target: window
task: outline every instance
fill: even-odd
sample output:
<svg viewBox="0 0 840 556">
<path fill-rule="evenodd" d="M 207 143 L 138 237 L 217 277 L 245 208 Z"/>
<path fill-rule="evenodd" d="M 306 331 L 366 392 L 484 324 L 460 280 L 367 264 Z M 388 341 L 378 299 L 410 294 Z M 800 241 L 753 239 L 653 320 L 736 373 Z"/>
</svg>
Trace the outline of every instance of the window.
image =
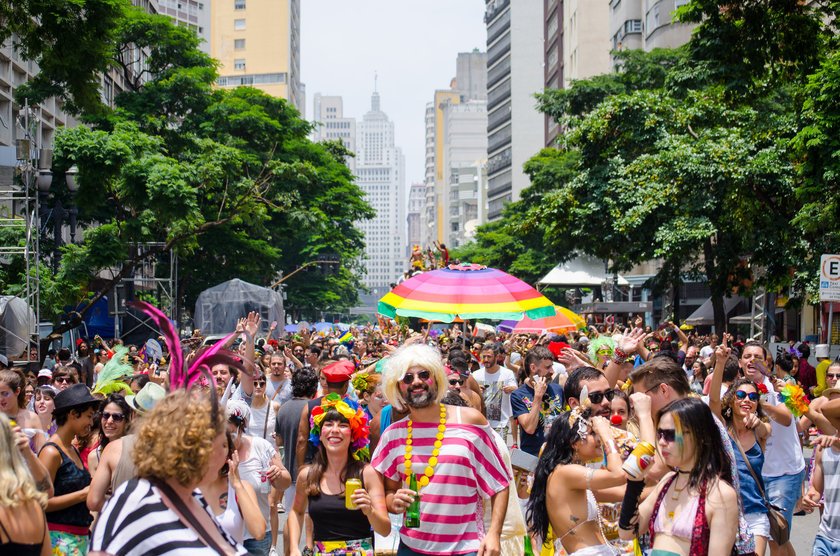
<svg viewBox="0 0 840 556">
<path fill-rule="evenodd" d="M 234 29 L 237 30 L 245 30 L 246 26 L 246 20 L 244 19 L 235 19 L 234 22 Z"/>
<path fill-rule="evenodd" d="M 245 70 L 246 68 L 246 63 L 244 58 L 239 58 L 241 59 L 235 59 L 234 62 L 234 69 L 237 70 Z"/>
<path fill-rule="evenodd" d="M 234 46 L 235 50 L 241 50 L 245 49 L 245 39 L 235 39 L 234 42 Z"/>
<path fill-rule="evenodd" d="M 245 10 L 246 8 L 246 0 L 234 0 L 234 6 L 235 10 Z"/>
</svg>

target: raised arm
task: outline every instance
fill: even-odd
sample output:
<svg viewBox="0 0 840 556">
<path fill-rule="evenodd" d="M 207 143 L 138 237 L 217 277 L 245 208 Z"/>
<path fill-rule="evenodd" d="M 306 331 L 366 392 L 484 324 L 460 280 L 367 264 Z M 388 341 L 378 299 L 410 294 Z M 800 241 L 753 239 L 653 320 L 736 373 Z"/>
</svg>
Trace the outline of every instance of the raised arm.
<svg viewBox="0 0 840 556">
<path fill-rule="evenodd" d="M 721 397 L 720 393 L 722 384 L 725 365 L 730 355 L 731 351 L 727 344 L 727 339 L 724 335 L 723 343 L 716 348 L 715 353 L 715 362 L 712 380 L 709 390 L 709 406 L 713 413 L 723 423 Z"/>
</svg>

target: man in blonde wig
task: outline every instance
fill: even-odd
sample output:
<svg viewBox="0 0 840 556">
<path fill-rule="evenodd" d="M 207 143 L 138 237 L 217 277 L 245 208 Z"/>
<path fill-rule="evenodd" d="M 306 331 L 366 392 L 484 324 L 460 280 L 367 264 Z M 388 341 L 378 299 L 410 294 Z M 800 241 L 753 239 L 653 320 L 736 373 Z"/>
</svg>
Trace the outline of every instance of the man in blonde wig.
<svg viewBox="0 0 840 556">
<path fill-rule="evenodd" d="M 410 472 L 416 475 L 420 500 L 420 527 L 401 529 L 398 555 L 443 554 L 497 556 L 500 551 L 500 534 L 506 510 L 510 475 L 492 438 L 488 423 L 481 413 L 471 408 L 448 406 L 440 403 L 449 388 L 440 353 L 427 345 L 408 345 L 397 351 L 388 361 L 384 374 L 384 394 L 396 409 L 409 411 L 408 417 L 391 425 L 382 435 L 373 456 L 372 464 L 385 479 L 387 511 L 396 514 L 404 513 L 417 494 L 407 488 Z M 490 500 L 492 515 L 489 528 L 484 530 L 479 503 L 482 498 Z"/>
</svg>

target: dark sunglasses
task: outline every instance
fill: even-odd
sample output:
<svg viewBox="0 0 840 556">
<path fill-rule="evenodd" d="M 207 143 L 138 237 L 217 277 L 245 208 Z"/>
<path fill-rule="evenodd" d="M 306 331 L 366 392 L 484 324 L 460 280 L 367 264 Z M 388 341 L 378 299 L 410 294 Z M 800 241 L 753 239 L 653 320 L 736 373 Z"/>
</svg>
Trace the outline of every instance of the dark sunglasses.
<svg viewBox="0 0 840 556">
<path fill-rule="evenodd" d="M 465 381 L 461 379 L 450 379 L 449 382 L 450 385 L 454 385 L 458 384 L 459 385 L 463 385 Z"/>
<path fill-rule="evenodd" d="M 254 380 L 254 385 L 257 386 L 265 386 L 266 384 L 266 380 Z"/>
<path fill-rule="evenodd" d="M 588 395 L 589 400 L 594 404 L 600 404 L 604 398 L 611 402 L 615 396 L 615 390 L 608 390 L 603 392 L 590 392 Z"/>
<path fill-rule="evenodd" d="M 840 373 L 827 373 L 827 378 L 831 378 L 836 379 L 840 378 Z"/>
<path fill-rule="evenodd" d="M 668 443 L 674 442 L 676 438 L 676 433 L 675 429 L 666 429 L 658 428 L 656 432 L 658 440 L 663 440 Z"/>
<path fill-rule="evenodd" d="M 416 376 L 423 381 L 428 381 L 431 377 L 431 372 L 427 370 L 419 371 Z M 413 383 L 415 379 L 415 374 L 411 373 L 407 373 L 402 380 L 404 384 L 409 385 Z"/>
<path fill-rule="evenodd" d="M 54 382 L 61 383 L 70 383 L 71 381 L 72 380 L 68 377 L 56 377 L 54 380 Z"/>
<path fill-rule="evenodd" d="M 748 397 L 750 401 L 755 402 L 759 401 L 760 395 L 755 392 L 748 392 L 739 390 L 735 392 L 735 397 L 739 400 L 743 400 Z"/>
<path fill-rule="evenodd" d="M 106 421 L 110 419 L 117 423 L 123 422 L 126 418 L 124 414 L 120 413 L 115 413 L 103 412 L 101 415 L 101 420 Z"/>
</svg>

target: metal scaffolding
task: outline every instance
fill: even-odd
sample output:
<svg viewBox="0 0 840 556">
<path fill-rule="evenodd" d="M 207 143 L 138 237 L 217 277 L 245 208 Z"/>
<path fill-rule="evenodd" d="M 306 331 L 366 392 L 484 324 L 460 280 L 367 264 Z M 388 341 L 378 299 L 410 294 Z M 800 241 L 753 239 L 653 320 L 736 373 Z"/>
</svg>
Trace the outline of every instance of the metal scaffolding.
<svg viewBox="0 0 840 556">
<path fill-rule="evenodd" d="M 0 244 L 0 263 L 11 264 L 21 257 L 24 271 L 23 287 L 19 295 L 33 311 L 27 313 L 30 321 L 34 318 L 34 322 L 27 323 L 29 338 L 24 338 L 0 324 L 0 330 L 28 344 L 32 342 L 32 336 L 37 334 L 40 317 L 40 276 L 39 221 L 40 217 L 37 190 L 37 180 L 40 168 L 49 167 L 51 161 L 47 155 L 42 156 L 36 142 L 39 120 L 38 111 L 29 107 L 28 101 L 19 113 L 17 124 L 23 131 L 22 138 L 17 140 L 15 175 L 20 177 L 19 182 L 0 183 L 0 227 L 6 240 Z M 11 359 L 21 354 L 5 354 Z M 40 350 L 36 341 L 36 345 L 40 361 Z"/>
</svg>

